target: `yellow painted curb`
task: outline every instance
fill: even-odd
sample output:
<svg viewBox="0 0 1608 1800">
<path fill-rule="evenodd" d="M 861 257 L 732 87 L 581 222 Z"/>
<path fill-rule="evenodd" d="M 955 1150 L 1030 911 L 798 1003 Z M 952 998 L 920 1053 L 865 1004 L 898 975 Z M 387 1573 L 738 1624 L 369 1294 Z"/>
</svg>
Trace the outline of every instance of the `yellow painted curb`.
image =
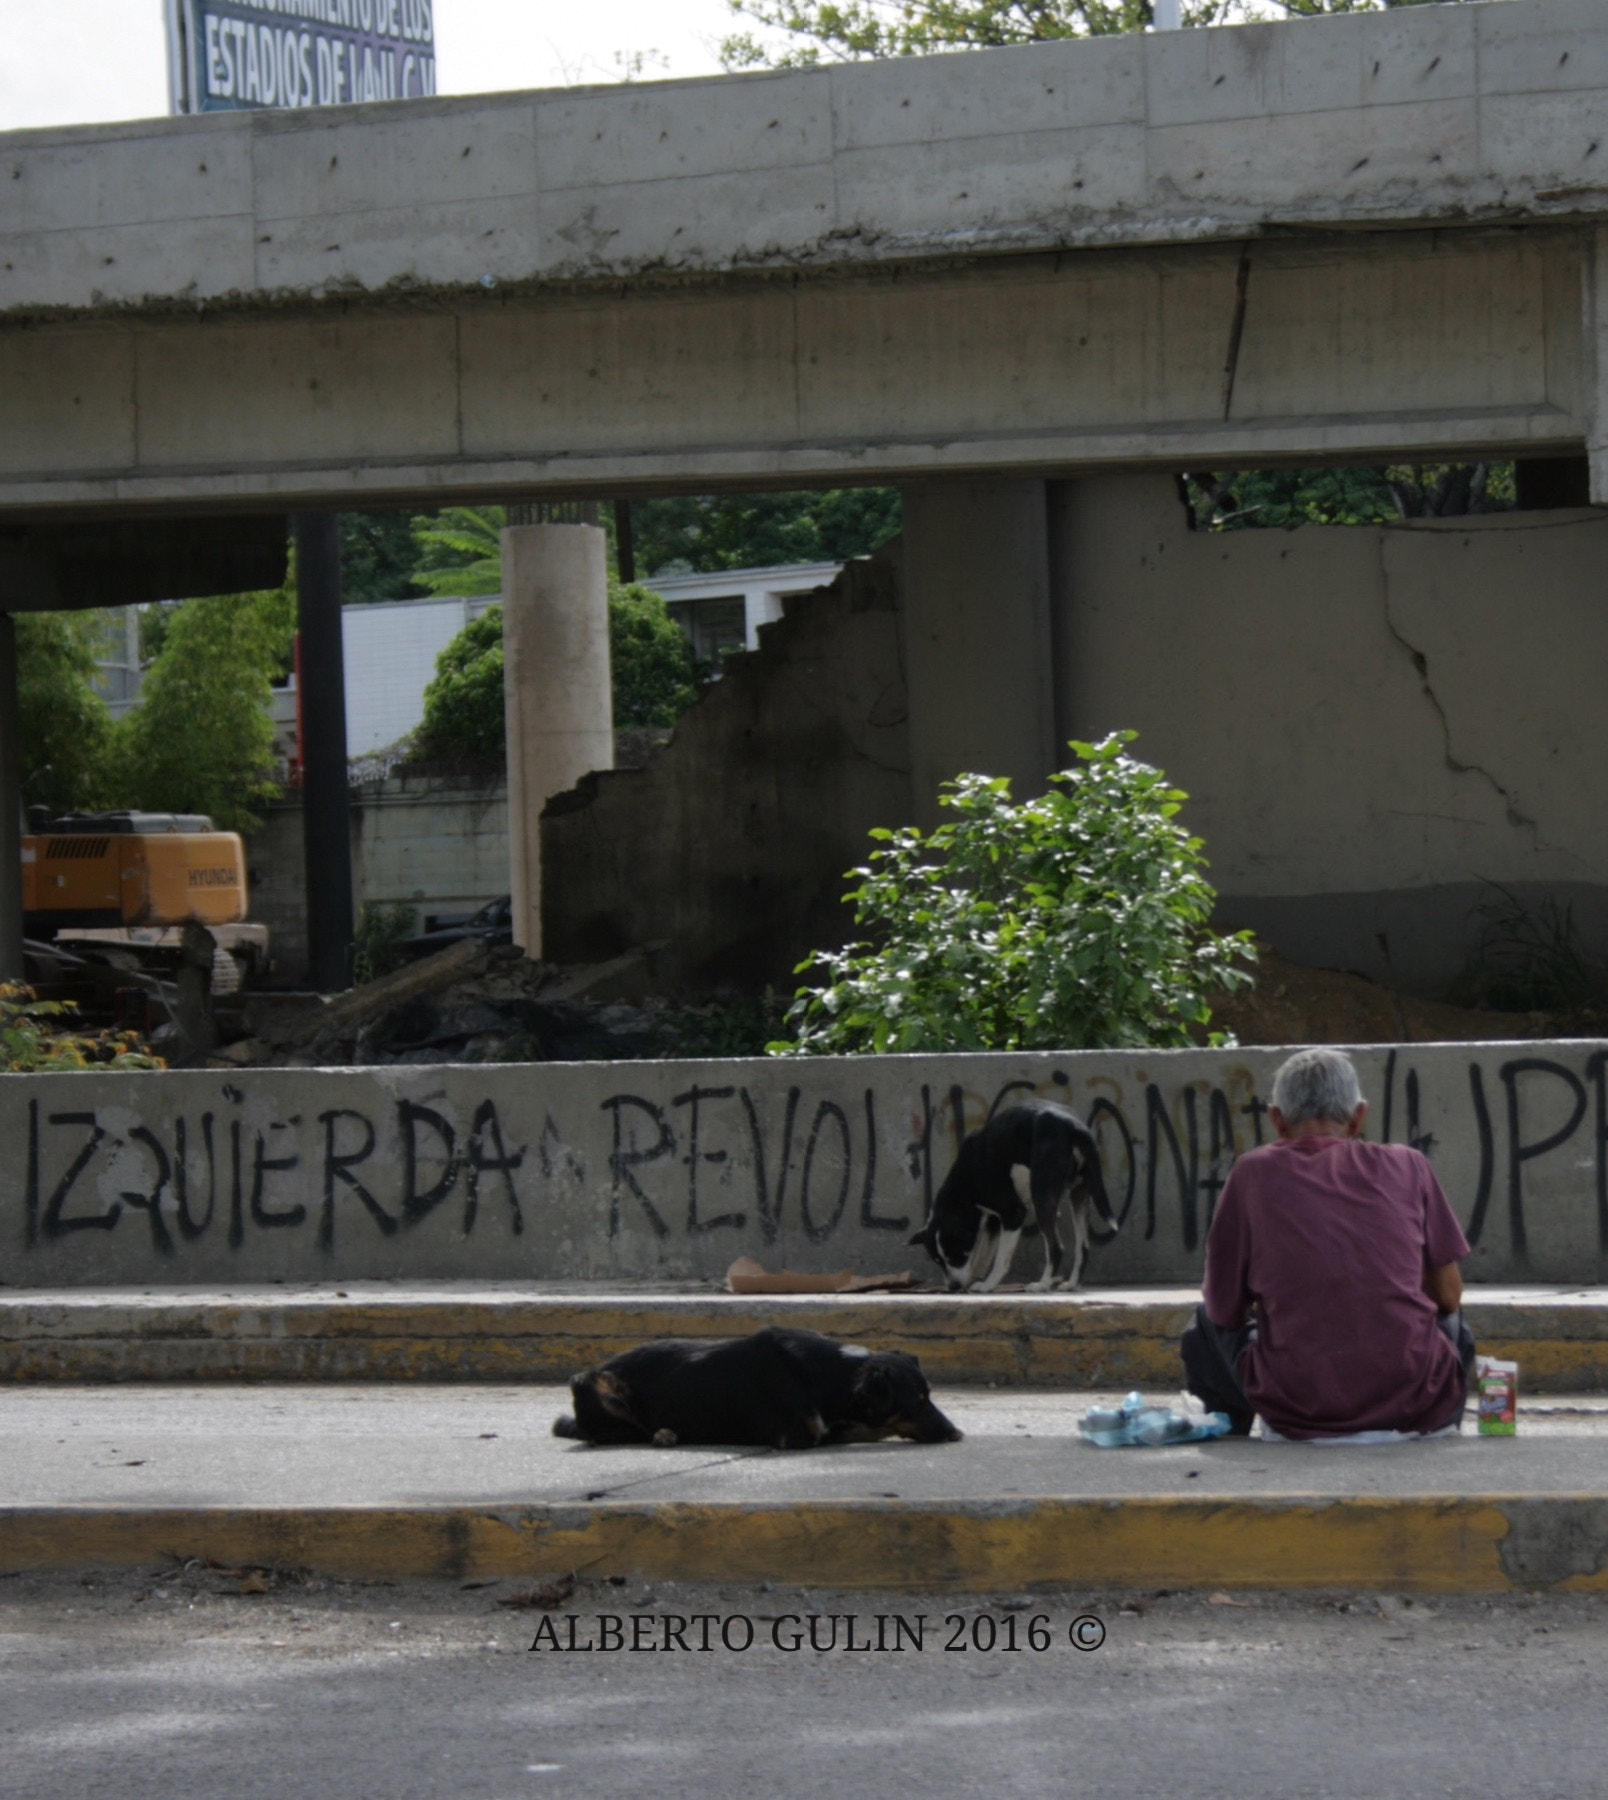
<svg viewBox="0 0 1608 1800">
<path fill-rule="evenodd" d="M 0 1571 L 141 1567 L 198 1557 L 229 1566 L 304 1568 L 351 1577 L 531 1578 L 572 1572 L 662 1580 L 772 1582 L 818 1587 L 959 1591 L 1063 1586 L 1128 1588 L 1365 1589 L 1449 1594 L 1531 1588 L 1608 1591 L 1608 1501 L 1596 1494 L 1465 1498 L 1035 1499 L 987 1504 L 854 1502 L 817 1504 L 475 1507 L 154 1508 L 24 1507 L 0 1509 Z"/>
</svg>

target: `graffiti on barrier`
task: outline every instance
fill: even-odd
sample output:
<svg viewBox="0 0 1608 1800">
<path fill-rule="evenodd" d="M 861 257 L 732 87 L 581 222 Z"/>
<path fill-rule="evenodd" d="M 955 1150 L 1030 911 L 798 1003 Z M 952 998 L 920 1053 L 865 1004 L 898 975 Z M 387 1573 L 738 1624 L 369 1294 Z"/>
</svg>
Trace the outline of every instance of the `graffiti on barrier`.
<svg viewBox="0 0 1608 1800">
<path fill-rule="evenodd" d="M 889 1082 L 795 1079 L 618 1090 L 562 1121 L 548 1110 L 527 1143 L 485 1094 L 456 1112 L 438 1094 L 368 1109 L 355 1101 L 277 1117 L 230 1084 L 213 1103 L 174 1115 L 136 1116 L 123 1106 L 59 1106 L 33 1097 L 26 1102 L 22 1237 L 29 1250 L 85 1234 L 136 1230 L 163 1259 L 203 1240 L 239 1251 L 255 1234 L 302 1233 L 323 1253 L 356 1230 L 392 1239 L 429 1224 L 469 1237 L 495 1229 L 519 1238 L 541 1208 L 595 1204 L 599 1236 L 772 1245 L 793 1232 L 812 1245 L 859 1233 L 906 1234 L 921 1222 L 964 1134 L 1026 1094 L 1067 1098 L 1095 1130 L 1114 1209 L 1131 1234 L 1197 1252 L 1235 1159 L 1273 1135 L 1251 1070 L 1225 1062 L 1216 1077 L 1163 1085 L 1139 1072 L 1081 1073 L 1078 1097 L 1066 1070 L 1005 1080 L 987 1092 L 927 1082 L 891 1098 Z M 1500 1237 L 1519 1260 L 1528 1246 L 1527 1191 L 1542 1160 L 1565 1152 L 1593 1172 L 1598 1243 L 1608 1249 L 1608 1050 L 1595 1050 L 1571 1064 L 1540 1054 L 1434 1064 L 1435 1106 L 1407 1052 L 1389 1051 L 1376 1087 L 1372 1134 L 1444 1159 L 1456 1142 L 1459 1175 L 1452 1196 L 1472 1244 Z"/>
</svg>

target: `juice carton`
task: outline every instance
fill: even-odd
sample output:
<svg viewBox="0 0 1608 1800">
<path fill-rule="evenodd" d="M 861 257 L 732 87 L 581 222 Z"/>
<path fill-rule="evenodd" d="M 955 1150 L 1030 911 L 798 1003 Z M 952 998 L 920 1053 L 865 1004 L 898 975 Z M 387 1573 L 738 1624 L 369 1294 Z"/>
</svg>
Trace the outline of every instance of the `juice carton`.
<svg viewBox="0 0 1608 1800">
<path fill-rule="evenodd" d="M 1478 1429 L 1479 1435 L 1516 1435 L 1516 1418 L 1518 1363 L 1491 1358 L 1479 1358 L 1476 1369 Z"/>
</svg>

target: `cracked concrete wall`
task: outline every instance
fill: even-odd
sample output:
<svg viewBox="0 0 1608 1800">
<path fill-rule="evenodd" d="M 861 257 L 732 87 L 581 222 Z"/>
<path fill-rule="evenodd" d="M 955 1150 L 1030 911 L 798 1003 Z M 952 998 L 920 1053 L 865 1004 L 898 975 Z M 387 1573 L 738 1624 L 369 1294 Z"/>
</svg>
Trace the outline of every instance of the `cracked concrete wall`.
<svg viewBox="0 0 1608 1800">
<path fill-rule="evenodd" d="M 1399 979 L 1430 990 L 1458 974 L 1472 937 L 1471 912 L 1499 881 L 1530 902 L 1546 892 L 1570 902 L 1587 949 L 1608 956 L 1608 773 L 1598 741 L 1600 674 L 1608 659 L 1608 519 L 1592 512 L 1532 513 L 1382 527 L 1218 534 L 1190 533 L 1172 482 L 1160 477 L 1103 477 L 1055 485 L 1050 509 L 1057 629 L 1057 685 L 1069 734 L 1088 739 L 1127 725 L 1140 730 L 1138 750 L 1192 793 L 1186 819 L 1205 839 L 1225 919 L 1260 929 L 1286 956 L 1388 976 L 1381 932 Z"/>
<path fill-rule="evenodd" d="M 550 801 L 541 820 L 544 954 L 552 961 L 575 962 L 606 958 L 638 944 L 663 943 L 654 974 L 662 987 L 774 983 L 789 991 L 795 964 L 814 947 L 842 941 L 852 922 L 841 901 L 844 871 L 864 858 L 870 828 L 905 824 L 911 815 L 910 759 L 898 591 L 900 555 L 897 544 L 847 568 L 831 586 L 790 604 L 784 620 L 762 627 L 760 651 L 728 658 L 722 679 L 680 720 L 671 744 L 645 768 L 588 775 L 577 788 Z"/>
</svg>

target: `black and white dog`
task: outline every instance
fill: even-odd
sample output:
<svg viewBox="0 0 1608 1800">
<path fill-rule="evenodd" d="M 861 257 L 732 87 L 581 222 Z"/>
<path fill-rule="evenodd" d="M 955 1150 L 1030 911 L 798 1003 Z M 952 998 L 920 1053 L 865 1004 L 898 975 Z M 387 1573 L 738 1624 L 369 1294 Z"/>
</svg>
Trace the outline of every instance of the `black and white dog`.
<svg viewBox="0 0 1608 1800">
<path fill-rule="evenodd" d="M 662 1339 L 633 1348 L 574 1378 L 571 1384 L 574 1413 L 555 1420 L 553 1435 L 601 1444 L 765 1445 L 785 1450 L 899 1437 L 926 1443 L 957 1441 L 962 1434 L 934 1404 L 916 1358 L 900 1351 L 873 1352 L 800 1329 L 772 1327 L 738 1340 Z"/>
<path fill-rule="evenodd" d="M 930 1219 L 908 1242 L 925 1247 L 943 1269 L 951 1290 L 993 1291 L 1005 1276 L 1022 1233 L 1041 1233 L 1045 1249 L 1044 1269 L 1034 1288 L 1078 1287 L 1090 1243 L 1090 1204 L 1109 1236 L 1118 1228 L 1103 1183 L 1097 1143 L 1089 1128 L 1069 1109 L 1045 1100 L 1029 1100 L 1000 1111 L 984 1127 L 964 1137 L 955 1161 L 935 1197 Z M 1063 1277 L 1063 1249 L 1056 1225 L 1059 1208 L 1070 1200 L 1073 1238 L 1071 1262 Z"/>
</svg>

